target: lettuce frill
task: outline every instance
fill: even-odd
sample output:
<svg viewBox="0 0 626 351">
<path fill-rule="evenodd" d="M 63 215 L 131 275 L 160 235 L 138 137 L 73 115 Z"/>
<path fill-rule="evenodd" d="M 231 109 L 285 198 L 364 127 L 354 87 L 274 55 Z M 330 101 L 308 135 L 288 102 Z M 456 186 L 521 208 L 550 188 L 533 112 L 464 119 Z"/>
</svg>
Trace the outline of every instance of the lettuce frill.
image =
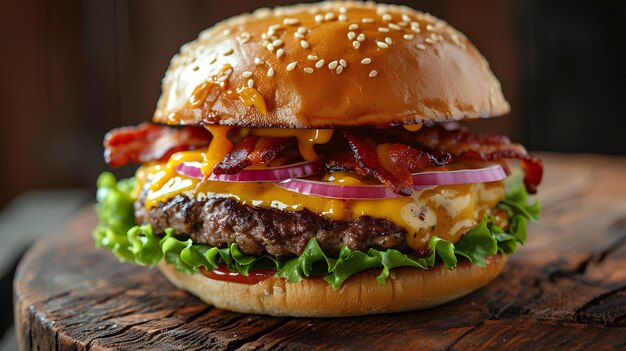
<svg viewBox="0 0 626 351">
<path fill-rule="evenodd" d="M 398 267 L 414 267 L 426 270 L 441 261 L 449 270 L 455 267 L 459 259 L 466 259 L 479 266 L 485 266 L 484 258 L 498 253 L 509 254 L 515 252 L 519 244 L 524 244 L 527 237 L 528 220 L 537 220 L 540 210 L 538 202 L 528 206 L 528 196 L 520 177 L 510 177 L 505 198 L 497 205 L 508 213 L 509 221 L 508 231 L 498 227 L 492 217 L 485 216 L 480 224 L 468 231 L 458 242 L 454 243 L 434 236 L 429 241 L 429 256 L 418 257 L 392 249 L 382 250 L 371 249 L 366 253 L 343 247 L 337 257 L 329 257 L 323 252 L 315 239 L 311 238 L 301 256 L 285 259 L 278 259 L 268 256 L 249 256 L 242 253 L 234 243 L 223 248 L 193 243 L 191 239 L 182 240 L 174 235 L 172 229 L 166 229 L 164 237 L 155 235 L 150 225 L 135 225 L 133 206 L 136 183 L 133 178 L 118 181 L 111 173 L 105 172 L 98 178 L 97 207 L 100 223 L 93 232 L 97 246 L 111 250 L 121 261 L 132 262 L 144 266 L 153 266 L 164 258 L 169 264 L 174 264 L 177 270 L 191 274 L 200 272 L 200 266 L 212 271 L 223 263 L 230 270 L 246 275 L 253 269 L 276 269 L 275 277 L 281 277 L 291 282 L 298 282 L 308 276 L 322 276 L 334 289 L 338 289 L 346 279 L 357 273 L 374 268 L 382 269 L 376 279 L 383 286 L 391 270 Z"/>
</svg>

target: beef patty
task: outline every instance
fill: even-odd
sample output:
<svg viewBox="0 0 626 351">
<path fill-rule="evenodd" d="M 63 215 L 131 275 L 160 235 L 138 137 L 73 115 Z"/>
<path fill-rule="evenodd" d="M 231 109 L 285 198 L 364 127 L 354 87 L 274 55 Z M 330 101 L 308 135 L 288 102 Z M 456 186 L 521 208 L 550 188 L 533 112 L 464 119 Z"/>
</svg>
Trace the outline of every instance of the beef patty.
<svg viewBox="0 0 626 351">
<path fill-rule="evenodd" d="M 406 230 L 385 219 L 363 216 L 351 221 L 335 221 L 306 210 L 293 212 L 247 206 L 233 199 L 216 198 L 199 201 L 180 195 L 151 209 L 146 209 L 144 202 L 146 191 L 143 191 L 141 196 L 135 203 L 135 217 L 138 224 L 150 224 L 155 232 L 161 234 L 167 228 L 173 228 L 177 237 L 190 237 L 196 243 L 223 247 L 231 243 L 236 243 L 242 252 L 249 255 L 260 255 L 266 253 L 275 257 L 286 257 L 301 254 L 310 239 L 315 238 L 325 253 L 336 256 L 345 244 L 351 249 L 365 252 L 370 248 L 382 249 L 393 248 L 406 252 L 410 250 L 404 240 Z"/>
</svg>

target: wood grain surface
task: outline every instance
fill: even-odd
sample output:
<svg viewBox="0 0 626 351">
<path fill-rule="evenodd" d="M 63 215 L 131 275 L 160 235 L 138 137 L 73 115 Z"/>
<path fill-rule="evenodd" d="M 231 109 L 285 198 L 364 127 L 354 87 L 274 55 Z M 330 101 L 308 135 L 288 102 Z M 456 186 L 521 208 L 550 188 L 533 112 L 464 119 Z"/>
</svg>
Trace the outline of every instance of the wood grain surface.
<svg viewBox="0 0 626 351">
<path fill-rule="evenodd" d="M 21 348 L 42 350 L 59 349 L 97 350 L 106 349 L 287 349 L 291 350 L 312 349 L 379 349 L 473 349 L 626 349 L 626 158 L 585 155 L 542 154 L 546 164 L 546 179 L 540 190 L 543 211 L 541 221 L 531 225 L 528 244 L 512 256 L 502 275 L 486 287 L 457 301 L 430 310 L 356 318 L 314 319 L 279 318 L 232 313 L 213 308 L 168 283 L 156 270 L 120 263 L 107 251 L 95 250 L 90 233 L 97 220 L 91 208 L 86 209 L 69 223 L 66 231 L 39 241 L 27 254 L 19 266 L 14 285 L 16 331 Z"/>
</svg>

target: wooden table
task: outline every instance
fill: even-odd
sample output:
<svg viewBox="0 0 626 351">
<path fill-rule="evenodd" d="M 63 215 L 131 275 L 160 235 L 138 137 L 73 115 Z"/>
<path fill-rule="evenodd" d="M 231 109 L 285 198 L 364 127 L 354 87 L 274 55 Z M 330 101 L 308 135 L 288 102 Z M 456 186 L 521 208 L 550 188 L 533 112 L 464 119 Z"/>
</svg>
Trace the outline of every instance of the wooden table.
<svg viewBox="0 0 626 351">
<path fill-rule="evenodd" d="M 66 232 L 40 241 L 31 249 L 20 264 L 15 282 L 16 329 L 22 349 L 207 349 L 356 349 L 560 349 L 622 349 L 626 347 L 626 158 L 585 155 L 543 154 L 547 172 L 540 196 L 544 209 L 541 222 L 531 225 L 528 244 L 512 257 L 504 273 L 488 286 L 460 300 L 430 310 L 356 318 L 320 319 L 277 318 L 226 312 L 205 305 L 192 296 L 173 287 L 155 270 L 119 263 L 109 252 L 95 250 L 89 231 L 97 222 L 92 210 L 87 209 L 70 223 Z"/>
</svg>

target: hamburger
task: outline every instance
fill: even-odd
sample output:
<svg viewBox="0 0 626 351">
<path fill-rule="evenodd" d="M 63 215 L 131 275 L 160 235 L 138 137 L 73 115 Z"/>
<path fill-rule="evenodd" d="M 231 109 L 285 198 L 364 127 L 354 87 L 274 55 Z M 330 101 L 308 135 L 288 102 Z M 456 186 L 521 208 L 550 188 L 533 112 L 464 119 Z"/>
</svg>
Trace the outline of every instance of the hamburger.
<svg viewBox="0 0 626 351">
<path fill-rule="evenodd" d="M 140 164 L 133 179 L 116 180 L 108 171 L 99 177 L 97 198 L 100 223 L 93 233 L 97 246 L 111 250 L 120 260 L 158 268 L 170 282 L 216 307 L 239 312 L 289 316 L 351 316 L 429 308 L 456 299 L 487 284 L 501 272 L 507 257 L 526 241 L 528 221 L 538 219 L 539 203 L 529 204 L 528 193 L 535 193 L 542 177 L 542 162 L 502 135 L 473 134 L 458 123 L 508 114 L 510 108 L 488 63 L 464 35 L 440 19 L 406 7 L 360 2 L 328 2 L 258 10 L 226 20 L 203 32 L 174 56 L 162 82 L 162 93 L 151 123 L 111 130 L 104 139 L 106 161 L 115 168 L 132 162 Z"/>
</svg>

